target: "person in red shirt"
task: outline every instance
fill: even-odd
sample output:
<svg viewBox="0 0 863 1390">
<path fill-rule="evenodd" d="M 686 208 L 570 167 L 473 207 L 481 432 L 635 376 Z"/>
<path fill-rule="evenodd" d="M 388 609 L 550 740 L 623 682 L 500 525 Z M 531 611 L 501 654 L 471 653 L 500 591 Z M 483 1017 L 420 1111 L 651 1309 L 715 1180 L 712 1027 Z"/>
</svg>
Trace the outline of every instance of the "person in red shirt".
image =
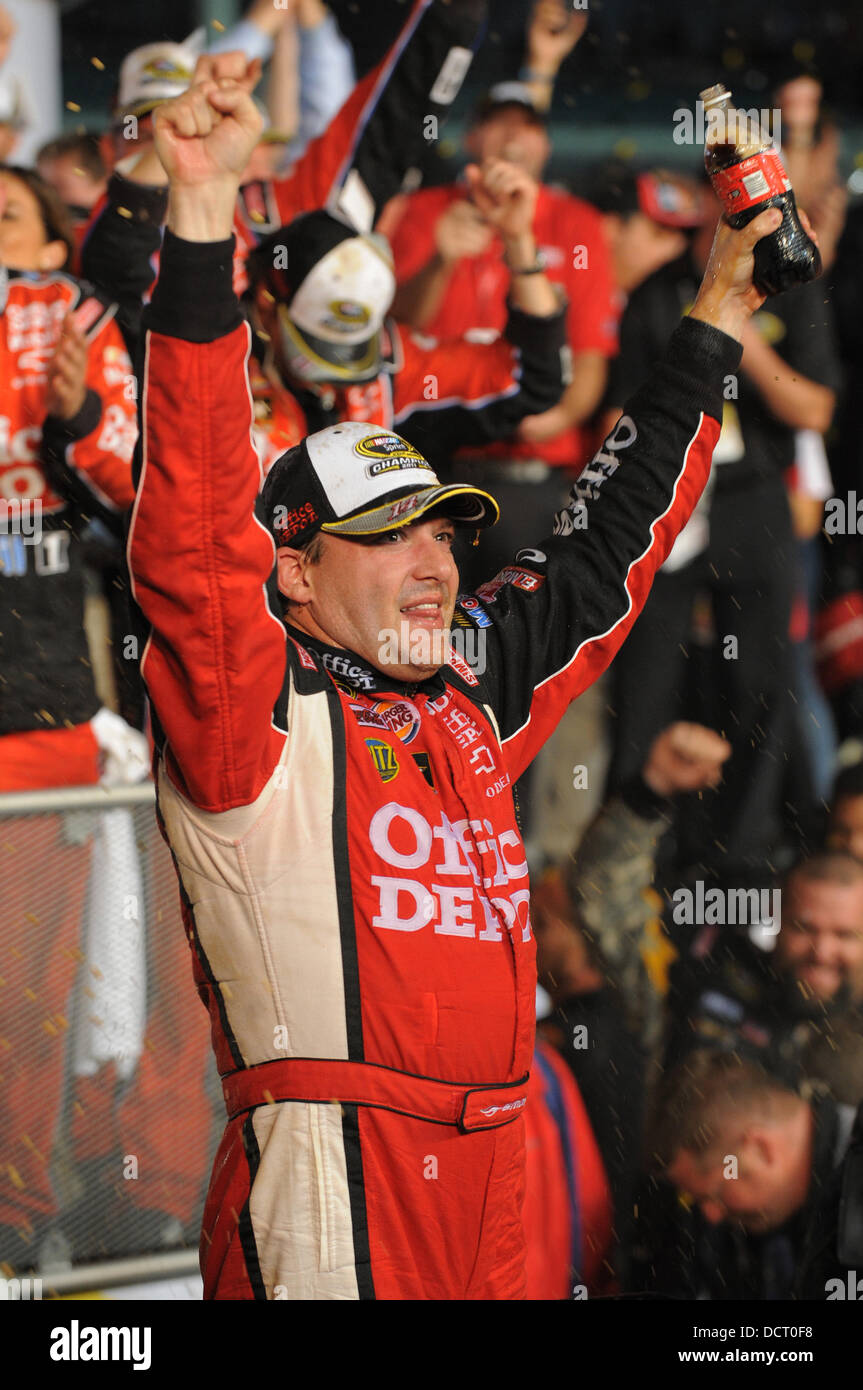
<svg viewBox="0 0 863 1390">
<path fill-rule="evenodd" d="M 72 249 L 71 228 L 59 198 L 32 170 L 0 165 L 0 668 L 3 674 L 0 704 L 0 793 L 97 783 L 109 770 L 111 756 L 124 757 L 131 733 L 110 710 L 100 707 L 84 624 L 84 548 L 79 535 L 85 516 L 118 520 L 134 499 L 131 459 L 136 433 L 135 406 L 127 387 L 133 370 L 114 319 L 116 307 L 65 271 Z M 56 1207 L 48 1158 L 62 1097 L 69 994 L 77 967 L 76 955 L 91 857 L 78 828 L 59 814 L 6 817 L 3 832 L 6 866 L 3 885 L 4 956 L 2 989 L 5 1053 L 0 1141 L 0 1264 L 28 1269 Z"/>
<path fill-rule="evenodd" d="M 599 215 L 591 206 L 565 192 L 539 183 L 532 229 L 547 277 L 564 288 L 568 301 L 567 339 L 572 355 L 572 380 L 557 406 L 522 421 L 512 439 L 486 451 L 473 464 L 472 480 L 481 486 L 501 487 L 502 520 L 489 552 L 481 545 L 483 573 L 537 533 L 534 517 L 545 516 L 563 491 L 565 476 L 552 470 L 578 470 L 586 460 L 587 442 L 581 429 L 603 397 L 608 361 L 617 351 L 614 277 Z M 499 242 L 463 181 L 446 187 L 421 190 L 405 200 L 400 220 L 387 219 L 383 227 L 392 242 L 399 291 L 394 306 L 395 316 L 426 334 L 443 339 L 503 330 L 509 274 Z M 538 183 L 551 149 L 544 116 L 534 107 L 529 89 L 521 83 L 504 83 L 494 87 L 476 113 L 464 143 L 473 160 L 501 159 L 516 165 Z"/>
</svg>

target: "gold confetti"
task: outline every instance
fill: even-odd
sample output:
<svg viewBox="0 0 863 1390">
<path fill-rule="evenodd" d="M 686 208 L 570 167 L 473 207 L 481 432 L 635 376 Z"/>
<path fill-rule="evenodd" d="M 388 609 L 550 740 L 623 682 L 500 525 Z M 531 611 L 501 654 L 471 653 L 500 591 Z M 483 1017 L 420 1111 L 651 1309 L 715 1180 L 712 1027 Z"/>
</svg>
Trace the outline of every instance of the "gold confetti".
<svg viewBox="0 0 863 1390">
<path fill-rule="evenodd" d="M 67 101 L 65 105 L 68 110 L 75 112 L 80 112 L 82 108 L 79 104 L 73 101 Z"/>
<path fill-rule="evenodd" d="M 21 1141 L 41 1162 L 45 1161 L 44 1157 L 36 1147 L 30 1136 L 26 1134 L 21 1134 Z"/>
<path fill-rule="evenodd" d="M 117 209 L 118 214 L 123 217 L 130 220 L 133 216 L 132 212 L 128 209 L 120 205 Z"/>
<path fill-rule="evenodd" d="M 50 1036 L 54 1037 L 58 1036 L 58 1030 L 49 1018 L 48 1019 L 43 1020 L 43 1028 Z"/>
<path fill-rule="evenodd" d="M 91 57 L 91 64 L 100 71 L 104 71 L 106 65 L 99 58 L 94 56 L 95 57 Z"/>
<path fill-rule="evenodd" d="M 265 215 L 258 209 L 254 209 L 249 213 L 252 220 L 258 223 L 264 223 L 266 220 Z"/>
<path fill-rule="evenodd" d="M 25 997 L 29 999 L 33 1002 L 36 1002 L 37 996 L 35 992 L 30 988 L 28 987 L 23 990 Z"/>
<path fill-rule="evenodd" d="M 212 22 L 212 27 L 219 32 L 225 32 L 225 24 L 215 18 Z"/>
<path fill-rule="evenodd" d="M 9 1177 L 13 1185 L 20 1190 L 24 1189 L 26 1185 L 17 1169 L 11 1163 L 7 1167 Z"/>
</svg>

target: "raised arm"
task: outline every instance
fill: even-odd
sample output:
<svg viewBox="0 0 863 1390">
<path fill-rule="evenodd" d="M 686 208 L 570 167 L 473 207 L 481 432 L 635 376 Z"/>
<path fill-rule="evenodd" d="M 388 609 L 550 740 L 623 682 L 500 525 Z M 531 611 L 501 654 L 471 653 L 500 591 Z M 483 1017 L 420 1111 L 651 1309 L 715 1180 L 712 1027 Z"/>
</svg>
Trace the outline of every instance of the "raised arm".
<svg viewBox="0 0 863 1390">
<path fill-rule="evenodd" d="M 487 664 L 484 687 L 496 712 L 511 777 L 519 776 L 553 730 L 567 705 L 602 673 L 622 644 L 645 601 L 653 579 L 704 488 L 720 426 L 725 378 L 738 367 L 743 324 L 764 299 L 752 286 L 753 248 L 759 238 L 776 228 L 776 218 L 771 209 L 738 233 L 721 223 L 701 289 L 691 315 L 683 321 L 650 381 L 631 399 L 617 426 L 574 485 L 569 505 L 555 517 L 554 531 L 476 592 L 492 621 L 486 632 Z"/>
<path fill-rule="evenodd" d="M 388 200 L 400 190 L 407 171 L 420 164 L 459 91 L 478 43 L 487 7 L 486 0 L 415 0 L 396 40 L 380 63 L 359 83 L 321 137 L 311 143 L 289 176 L 272 182 L 273 191 L 282 222 L 321 206 L 364 231 L 370 230 Z"/>
<path fill-rule="evenodd" d="M 238 54 L 219 59 L 215 75 L 157 110 L 155 140 L 170 181 L 168 222 L 159 280 L 145 319 L 145 364 L 142 386 L 142 442 L 137 495 L 128 547 L 135 599 L 150 628 L 142 664 L 171 778 L 192 801 L 205 810 L 220 811 L 252 802 L 268 780 L 285 740 L 272 726 L 272 712 L 285 672 L 285 630 L 268 608 L 265 588 L 273 563 L 273 543 L 253 515 L 261 471 L 250 439 L 251 411 L 246 365 L 251 340 L 231 287 L 232 223 L 239 176 L 258 135 L 261 121 L 242 76 L 246 61 Z"/>
</svg>

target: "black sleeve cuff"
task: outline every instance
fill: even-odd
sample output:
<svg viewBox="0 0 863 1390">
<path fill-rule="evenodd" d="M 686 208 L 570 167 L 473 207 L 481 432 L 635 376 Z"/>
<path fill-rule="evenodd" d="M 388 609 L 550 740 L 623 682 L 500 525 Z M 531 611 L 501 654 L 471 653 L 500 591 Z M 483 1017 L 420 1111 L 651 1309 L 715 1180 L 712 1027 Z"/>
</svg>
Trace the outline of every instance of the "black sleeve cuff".
<svg viewBox="0 0 863 1390">
<path fill-rule="evenodd" d="M 234 237 L 219 242 L 201 243 L 187 241 L 166 230 L 160 260 L 160 271 L 150 305 L 144 314 L 144 328 L 164 335 L 196 343 L 211 342 L 230 333 L 243 321 L 238 300 L 233 289 L 233 265 Z"/>
<path fill-rule="evenodd" d="M 621 787 L 619 793 L 621 800 L 634 814 L 645 820 L 668 819 L 673 815 L 674 808 L 671 799 L 654 792 L 643 779 L 639 773 L 635 777 Z"/>
<path fill-rule="evenodd" d="M 566 320 L 567 302 L 563 299 L 554 315 L 540 316 L 527 313 L 508 303 L 508 317 L 505 333 L 506 340 L 524 352 L 538 351 L 543 353 L 554 352 L 567 344 Z"/>
<path fill-rule="evenodd" d="M 695 366 L 699 371 L 722 373 L 733 372 L 740 363 L 743 351 L 742 346 L 736 339 L 711 325 L 687 315 L 678 326 L 669 342 L 668 359 L 673 364 L 691 368 Z"/>
<path fill-rule="evenodd" d="M 102 414 L 102 403 L 100 395 L 94 389 L 88 389 L 84 403 L 75 416 L 67 420 L 49 414 L 43 423 L 42 435 L 44 444 L 48 447 L 62 451 L 71 443 L 83 439 L 98 427 Z"/>
<path fill-rule="evenodd" d="M 666 371 L 671 371 L 675 378 L 675 390 L 680 396 L 721 422 L 723 410 L 725 378 L 736 373 L 742 357 L 742 346 L 737 340 L 710 325 L 687 316 L 683 318 L 672 335 L 662 364 Z"/>
<path fill-rule="evenodd" d="M 149 186 L 136 183 L 115 172 L 111 177 L 108 184 L 108 196 L 109 204 L 115 213 L 122 207 L 125 213 L 131 213 L 133 221 L 151 223 L 158 227 L 164 222 L 167 214 L 168 194 L 168 187 Z"/>
</svg>

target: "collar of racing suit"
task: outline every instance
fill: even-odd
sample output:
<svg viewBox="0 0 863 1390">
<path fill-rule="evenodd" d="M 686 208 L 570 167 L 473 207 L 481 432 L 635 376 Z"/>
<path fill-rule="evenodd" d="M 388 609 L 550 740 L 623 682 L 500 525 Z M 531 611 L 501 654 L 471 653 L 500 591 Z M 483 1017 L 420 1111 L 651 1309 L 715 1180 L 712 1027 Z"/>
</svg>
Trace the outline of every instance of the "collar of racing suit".
<svg viewBox="0 0 863 1390">
<path fill-rule="evenodd" d="M 363 693 L 393 693 L 411 699 L 417 694 L 424 694 L 433 700 L 445 692 L 446 684 L 443 675 L 439 672 L 422 682 L 405 682 L 399 681 L 373 667 L 360 656 L 348 649 L 327 645 L 304 631 L 286 622 L 285 627 L 290 636 L 300 645 L 315 655 L 335 681 Z"/>
</svg>

